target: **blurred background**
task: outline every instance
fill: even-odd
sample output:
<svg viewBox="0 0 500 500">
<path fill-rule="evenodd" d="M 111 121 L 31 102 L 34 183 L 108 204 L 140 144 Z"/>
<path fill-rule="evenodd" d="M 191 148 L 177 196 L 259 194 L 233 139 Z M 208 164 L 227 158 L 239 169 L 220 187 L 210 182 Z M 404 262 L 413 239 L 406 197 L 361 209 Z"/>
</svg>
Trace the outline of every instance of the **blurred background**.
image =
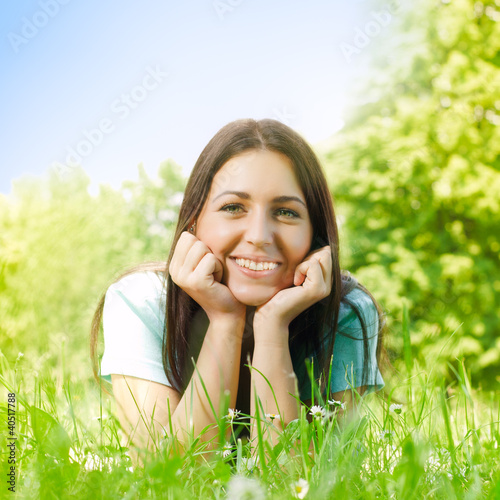
<svg viewBox="0 0 500 500">
<path fill-rule="evenodd" d="M 129 266 L 147 260 L 166 260 L 186 179 L 207 141 L 225 124 L 237 118 L 275 118 L 303 134 L 322 160 L 336 205 L 341 237 L 341 264 L 369 288 L 387 313 L 389 353 L 397 369 L 403 357 L 402 323 L 403 307 L 408 309 L 413 358 L 425 369 L 432 368 L 448 378 L 463 360 L 477 388 L 491 388 L 500 381 L 500 173 L 500 0 L 477 2 L 467 0 L 379 1 L 194 0 L 182 2 L 116 2 L 41 0 L 4 4 L 0 21 L 3 43 L 0 49 L 4 77 L 0 83 L 0 134 L 3 140 L 0 157 L 0 349 L 10 363 L 23 363 L 25 373 L 58 372 L 63 364 L 73 380 L 89 382 L 88 336 L 93 312 L 110 282 Z"/>
</svg>

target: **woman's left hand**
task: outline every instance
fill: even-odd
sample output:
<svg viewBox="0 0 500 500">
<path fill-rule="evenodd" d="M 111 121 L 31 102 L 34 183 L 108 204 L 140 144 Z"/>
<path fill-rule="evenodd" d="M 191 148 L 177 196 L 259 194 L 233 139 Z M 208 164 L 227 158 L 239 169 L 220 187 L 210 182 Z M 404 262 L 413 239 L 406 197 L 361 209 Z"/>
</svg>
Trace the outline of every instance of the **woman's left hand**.
<svg viewBox="0 0 500 500">
<path fill-rule="evenodd" d="M 329 246 L 325 246 L 310 253 L 296 268 L 294 276 L 294 286 L 280 291 L 264 304 L 256 308 L 254 322 L 263 321 L 267 322 L 271 321 L 276 325 L 288 327 L 291 321 L 308 308 L 331 293 L 332 283 L 332 265 L 331 250 Z"/>
</svg>

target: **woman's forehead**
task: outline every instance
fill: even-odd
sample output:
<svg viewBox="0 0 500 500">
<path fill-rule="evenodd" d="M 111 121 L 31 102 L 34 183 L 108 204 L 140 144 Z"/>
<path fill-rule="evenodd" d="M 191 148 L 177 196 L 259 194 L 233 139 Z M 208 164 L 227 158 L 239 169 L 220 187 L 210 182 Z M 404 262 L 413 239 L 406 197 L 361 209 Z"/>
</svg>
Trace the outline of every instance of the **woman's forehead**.
<svg viewBox="0 0 500 500">
<path fill-rule="evenodd" d="M 270 151 L 252 150 L 231 158 L 222 166 L 214 177 L 210 192 L 211 199 L 217 197 L 226 191 L 251 192 L 258 194 L 271 193 L 275 196 L 303 194 L 295 174 L 291 160 L 286 155 Z"/>
</svg>

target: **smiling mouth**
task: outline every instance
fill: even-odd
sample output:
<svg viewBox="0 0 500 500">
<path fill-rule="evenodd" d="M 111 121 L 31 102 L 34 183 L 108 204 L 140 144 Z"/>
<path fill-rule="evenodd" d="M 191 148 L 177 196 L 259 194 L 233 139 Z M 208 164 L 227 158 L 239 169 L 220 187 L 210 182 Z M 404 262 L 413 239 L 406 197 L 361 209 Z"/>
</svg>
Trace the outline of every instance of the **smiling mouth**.
<svg viewBox="0 0 500 500">
<path fill-rule="evenodd" d="M 233 258 L 237 265 L 242 268 L 247 269 L 254 271 L 271 271 L 277 268 L 280 264 L 273 262 L 256 262 L 246 259 Z"/>
<path fill-rule="evenodd" d="M 253 275 L 254 277 L 257 275 L 267 276 L 269 274 L 273 274 L 276 269 L 281 266 L 281 262 L 257 262 L 247 259 L 241 259 L 234 257 L 229 257 L 243 273 L 249 276 Z"/>
</svg>

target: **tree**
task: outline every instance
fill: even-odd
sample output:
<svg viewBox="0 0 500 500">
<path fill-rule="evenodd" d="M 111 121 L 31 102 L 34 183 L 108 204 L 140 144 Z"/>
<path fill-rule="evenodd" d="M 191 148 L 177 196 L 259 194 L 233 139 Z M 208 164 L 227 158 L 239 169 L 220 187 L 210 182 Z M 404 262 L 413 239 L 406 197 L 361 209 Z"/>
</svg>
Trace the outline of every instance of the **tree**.
<svg viewBox="0 0 500 500">
<path fill-rule="evenodd" d="M 60 366 L 61 348 L 65 350 L 66 366 L 71 366 L 73 374 L 83 379 L 92 377 L 88 357 L 82 354 L 88 351 L 88 337 L 92 316 L 100 296 L 114 278 L 132 265 L 149 260 L 167 260 L 173 224 L 177 217 L 180 198 L 176 193 L 182 192 L 185 181 L 181 175 L 179 167 L 169 160 L 160 166 L 158 180 L 151 180 L 140 166 L 138 181 L 126 181 L 126 188 L 116 191 L 102 184 L 98 196 L 92 197 L 88 191 L 90 180 L 82 168 L 75 168 L 70 175 L 61 177 L 52 169 L 44 178 L 24 178 L 14 181 L 14 192 L 10 197 L 0 196 L 0 327 L 1 349 L 9 359 L 14 360 L 21 351 L 34 360 L 33 367 L 36 371 L 41 366 Z"/>
<path fill-rule="evenodd" d="M 500 278 L 498 274 L 500 243 L 500 131 L 500 13 L 497 3 L 462 0 L 427 1 L 412 5 L 410 14 L 400 13 L 400 23 L 393 35 L 390 63 L 383 57 L 378 59 L 380 84 L 371 84 L 371 95 L 376 97 L 353 113 L 344 130 L 335 137 L 324 159 L 329 181 L 343 218 L 342 231 L 347 239 L 344 264 L 373 291 L 393 319 L 401 318 L 403 298 L 408 302 L 412 317 L 412 338 L 415 354 L 421 361 L 434 362 L 439 358 L 453 361 L 456 356 L 466 357 L 474 375 L 484 383 L 497 381 L 500 365 Z M 405 37 L 421 40 L 410 56 L 401 48 Z M 392 340 L 392 349 L 399 349 L 398 341 Z"/>
</svg>

